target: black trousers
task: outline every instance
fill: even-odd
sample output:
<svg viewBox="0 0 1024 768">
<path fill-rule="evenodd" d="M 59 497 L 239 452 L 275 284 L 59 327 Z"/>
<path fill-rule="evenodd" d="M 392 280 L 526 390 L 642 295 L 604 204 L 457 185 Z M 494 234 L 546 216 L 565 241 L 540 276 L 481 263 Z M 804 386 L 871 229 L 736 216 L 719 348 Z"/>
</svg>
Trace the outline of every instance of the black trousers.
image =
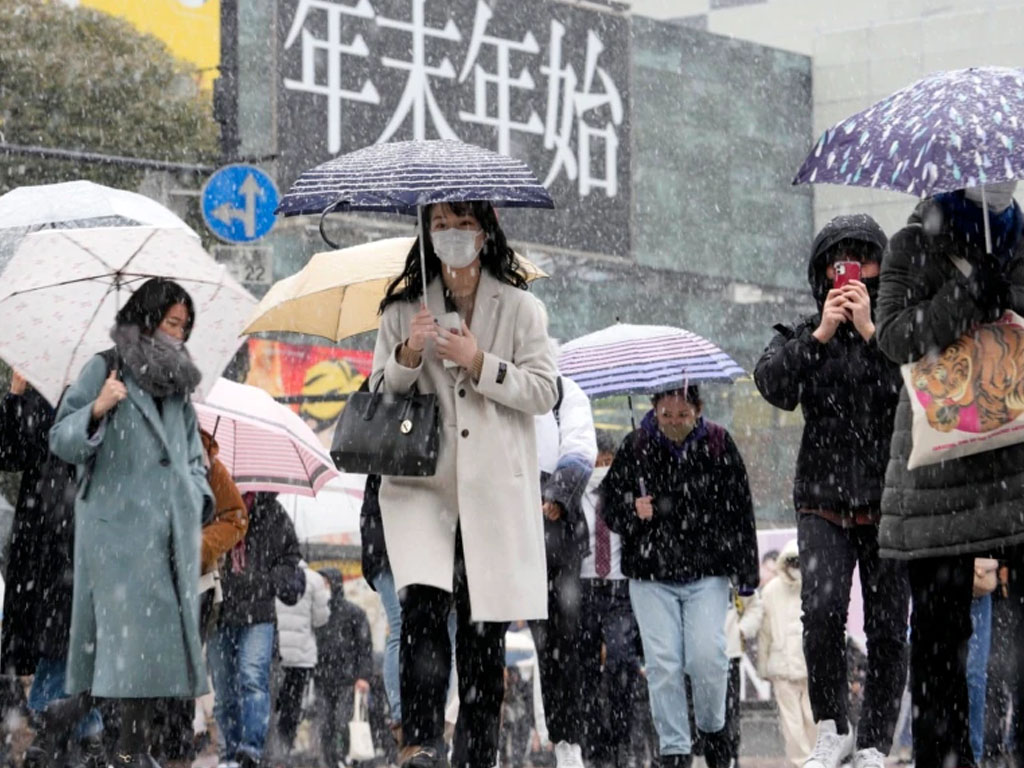
<svg viewBox="0 0 1024 768">
<path fill-rule="evenodd" d="M 278 731 L 282 748 L 289 753 L 293 748 L 297 729 L 302 717 L 302 700 L 314 670 L 310 668 L 290 667 L 282 667 L 283 678 L 276 702 L 276 707 L 278 714 Z"/>
<path fill-rule="evenodd" d="M 912 593 L 913 611 L 911 618 L 911 690 L 914 713 L 912 724 L 915 764 L 921 768 L 935 768 L 971 766 L 975 764 L 969 737 L 969 710 L 966 671 L 967 650 L 972 631 L 970 616 L 974 568 L 972 555 L 911 560 L 908 568 Z"/>
<path fill-rule="evenodd" d="M 400 651 L 400 680 L 403 740 L 408 745 L 437 746 L 443 739 L 445 705 L 451 666 L 451 649 L 447 623 L 453 600 L 457 614 L 456 657 L 460 702 L 460 711 L 455 733 L 451 763 L 454 768 L 493 768 L 497 755 L 501 707 L 504 694 L 505 640 L 506 622 L 472 622 L 461 539 L 461 535 L 456 537 L 454 593 L 423 585 L 411 585 L 399 592 L 402 614 L 402 643 Z"/>
<path fill-rule="evenodd" d="M 355 679 L 349 682 L 331 686 L 325 685 L 319 686 L 316 691 L 319 709 L 320 721 L 319 731 L 323 764 L 330 768 L 334 768 L 347 756 L 349 747 L 349 734 L 348 725 L 353 716 L 354 694 Z"/>
<path fill-rule="evenodd" d="M 874 748 L 887 754 L 891 746 L 907 671 L 906 636 L 909 593 L 906 563 L 899 561 L 879 558 L 876 525 L 843 528 L 815 515 L 802 513 L 798 521 L 798 539 L 802 580 L 801 597 L 803 612 L 803 646 L 808 669 L 809 697 L 815 721 L 834 720 L 841 726 L 849 719 L 848 672 L 846 650 L 846 626 L 854 568 L 859 564 L 868 652 L 868 667 L 860 720 L 857 731 L 857 749 Z"/>
<path fill-rule="evenodd" d="M 552 743 L 562 742 L 580 743 L 583 728 L 580 713 L 580 655 L 578 646 L 580 629 L 581 598 L 580 557 L 574 550 L 565 519 L 554 521 L 545 520 L 548 578 L 548 620 L 528 622 L 536 648 L 541 684 L 541 692 L 549 738 Z"/>
<path fill-rule="evenodd" d="M 151 741 L 151 752 L 158 761 L 177 761 L 194 759 L 193 723 L 195 712 L 195 700 L 190 698 L 155 699 L 153 706 L 153 718 L 150 725 Z"/>
<path fill-rule="evenodd" d="M 633 714 L 633 702 L 640 662 L 637 651 L 638 632 L 629 597 L 627 580 L 581 579 L 581 610 L 578 646 L 580 711 L 582 719 L 581 746 L 587 760 L 616 764 L 630 749 Z"/>
</svg>

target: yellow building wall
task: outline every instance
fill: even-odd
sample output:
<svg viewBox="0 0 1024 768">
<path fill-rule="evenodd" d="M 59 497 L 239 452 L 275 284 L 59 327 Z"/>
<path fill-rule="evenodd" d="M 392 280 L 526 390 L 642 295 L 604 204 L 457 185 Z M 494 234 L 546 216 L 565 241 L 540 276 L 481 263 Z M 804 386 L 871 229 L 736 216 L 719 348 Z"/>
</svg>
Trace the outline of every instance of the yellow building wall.
<svg viewBox="0 0 1024 768">
<path fill-rule="evenodd" d="M 209 88 L 217 75 L 220 52 L 220 0 L 80 0 L 79 5 L 95 9 L 126 20 L 142 32 L 149 34 L 163 41 L 174 56 L 192 64 L 200 71 L 202 87 Z"/>
</svg>

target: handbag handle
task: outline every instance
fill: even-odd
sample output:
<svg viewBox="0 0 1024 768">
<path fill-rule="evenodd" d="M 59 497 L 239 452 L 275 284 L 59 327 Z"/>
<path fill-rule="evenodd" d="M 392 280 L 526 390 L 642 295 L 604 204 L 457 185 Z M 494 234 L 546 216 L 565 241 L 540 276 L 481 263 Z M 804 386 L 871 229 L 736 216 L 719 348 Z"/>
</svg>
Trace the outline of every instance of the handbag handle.
<svg viewBox="0 0 1024 768">
<path fill-rule="evenodd" d="M 354 687 L 353 715 L 351 720 L 362 721 L 369 721 L 368 703 L 366 694 Z"/>
<path fill-rule="evenodd" d="M 371 421 L 375 413 L 381 399 L 382 394 L 381 390 L 383 383 L 383 376 L 381 376 L 373 390 L 371 396 L 364 409 L 362 415 L 363 421 Z M 409 392 L 405 394 L 403 407 L 399 418 L 401 422 L 405 422 L 408 418 L 415 398 L 419 393 L 418 384 L 414 383 Z"/>
</svg>

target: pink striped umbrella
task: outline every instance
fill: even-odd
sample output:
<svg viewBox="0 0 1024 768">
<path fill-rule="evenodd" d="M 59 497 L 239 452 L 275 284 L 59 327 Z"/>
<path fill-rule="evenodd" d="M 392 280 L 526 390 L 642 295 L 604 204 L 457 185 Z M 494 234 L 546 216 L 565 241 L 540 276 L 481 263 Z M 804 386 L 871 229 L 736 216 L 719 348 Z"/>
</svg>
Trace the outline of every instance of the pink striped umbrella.
<svg viewBox="0 0 1024 768">
<path fill-rule="evenodd" d="M 330 456 L 313 432 L 296 413 L 278 402 L 261 389 L 220 378 L 212 388 L 204 401 L 194 404 L 201 427 L 215 437 L 220 449 L 218 457 L 230 472 L 240 491 L 272 491 L 313 496 L 329 481 L 339 475 Z"/>
</svg>

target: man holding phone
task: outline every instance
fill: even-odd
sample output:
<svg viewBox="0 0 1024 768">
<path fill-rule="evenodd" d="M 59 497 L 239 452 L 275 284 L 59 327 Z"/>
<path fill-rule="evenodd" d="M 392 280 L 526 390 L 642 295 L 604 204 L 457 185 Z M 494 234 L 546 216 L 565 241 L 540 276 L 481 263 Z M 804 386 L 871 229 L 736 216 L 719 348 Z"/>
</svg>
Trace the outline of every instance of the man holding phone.
<svg viewBox="0 0 1024 768">
<path fill-rule="evenodd" d="M 873 312 L 886 236 L 870 215 L 838 216 L 824 227 L 814 241 L 807 275 L 820 311 L 793 326 L 775 325 L 776 334 L 755 369 L 755 381 L 764 398 L 777 407 L 790 411 L 801 405 L 805 423 L 794 485 L 802 579 L 803 639 L 812 712 L 818 727 L 817 743 L 803 768 L 835 768 L 853 756 L 853 768 L 882 768 L 891 743 L 906 675 L 905 643 L 909 593 L 905 564 L 878 557 L 878 530 L 881 497 L 901 379 L 900 370 L 877 349 Z M 849 724 L 846 655 L 846 622 L 854 569 L 859 564 L 868 648 L 868 672 L 858 733 Z"/>
</svg>

